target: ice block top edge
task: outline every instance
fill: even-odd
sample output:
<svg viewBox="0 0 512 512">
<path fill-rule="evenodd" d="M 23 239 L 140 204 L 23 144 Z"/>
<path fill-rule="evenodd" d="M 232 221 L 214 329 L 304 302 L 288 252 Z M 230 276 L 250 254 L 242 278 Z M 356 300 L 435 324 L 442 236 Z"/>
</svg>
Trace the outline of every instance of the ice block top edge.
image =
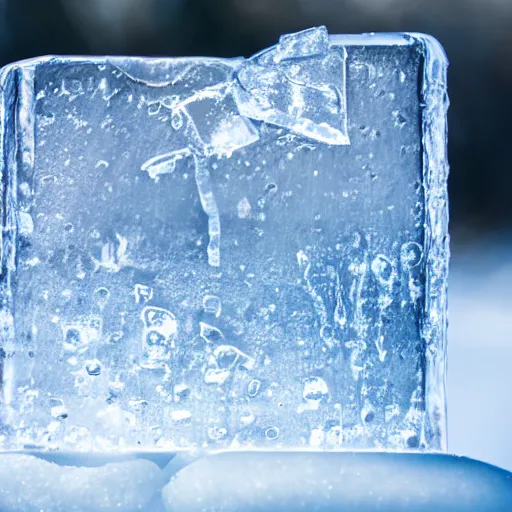
<svg viewBox="0 0 512 512">
<path fill-rule="evenodd" d="M 38 65 L 54 61 L 66 63 L 81 63 L 112 64 L 117 65 L 127 61 L 154 64 L 185 61 L 190 62 L 198 61 L 216 63 L 221 63 L 235 67 L 246 59 L 240 56 L 229 57 L 195 56 L 190 57 L 172 56 L 167 57 L 159 56 L 119 55 L 51 54 L 46 54 L 39 56 L 12 62 L 0 68 L 0 83 L 3 79 L 4 74 L 19 67 L 34 67 Z M 423 46 L 425 53 L 430 52 L 438 61 L 447 60 L 445 52 L 440 42 L 434 37 L 428 34 L 409 32 L 398 33 L 379 32 L 375 33 L 345 34 L 328 34 L 329 40 L 332 45 L 339 46 L 364 46 L 368 45 L 377 46 L 409 46 L 418 44 Z"/>
</svg>

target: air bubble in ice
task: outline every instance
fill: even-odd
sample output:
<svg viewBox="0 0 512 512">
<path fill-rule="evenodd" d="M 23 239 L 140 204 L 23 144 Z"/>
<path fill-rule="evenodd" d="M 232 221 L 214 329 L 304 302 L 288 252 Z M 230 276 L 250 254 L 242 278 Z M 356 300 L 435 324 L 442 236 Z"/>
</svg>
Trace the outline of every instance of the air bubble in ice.
<svg viewBox="0 0 512 512">
<path fill-rule="evenodd" d="M 98 359 L 93 359 L 91 360 L 86 361 L 85 367 L 87 372 L 90 376 L 97 376 L 101 374 L 101 363 Z"/>
<path fill-rule="evenodd" d="M 238 216 L 241 219 L 248 219 L 251 213 L 251 206 L 247 198 L 248 197 L 243 197 L 239 202 L 237 206 Z"/>
<path fill-rule="evenodd" d="M 304 383 L 303 394 L 302 396 L 306 403 L 306 408 L 311 410 L 315 410 L 319 408 L 320 404 L 328 399 L 328 395 L 329 391 L 327 384 L 322 378 L 316 376 L 312 376 L 307 379 Z"/>
<path fill-rule="evenodd" d="M 163 361 L 169 358 L 170 353 L 170 349 L 174 348 L 175 339 L 178 328 L 175 316 L 169 311 L 162 308 L 154 307 L 145 307 L 141 314 L 141 319 L 143 323 L 143 328 L 142 339 L 144 354 L 144 360 L 141 365 L 145 368 L 160 368 Z"/>
<path fill-rule="evenodd" d="M 205 373 L 205 382 L 208 384 L 214 384 L 221 385 L 225 383 L 229 377 L 233 376 L 236 371 L 241 368 L 245 370 L 252 370 L 254 366 L 254 359 L 235 347 L 230 345 L 220 345 L 215 348 L 209 357 L 208 366 Z"/>
<path fill-rule="evenodd" d="M 205 313 L 212 314 L 217 318 L 220 316 L 222 308 L 221 301 L 219 297 L 214 295 L 204 295 L 202 302 L 203 309 Z"/>
<path fill-rule="evenodd" d="M 189 386 L 183 383 L 179 383 L 181 384 L 176 384 L 174 387 L 174 398 L 176 402 L 185 401 L 188 397 L 190 394 L 190 390 Z"/>
<path fill-rule="evenodd" d="M 275 440 L 278 438 L 279 434 L 279 428 L 277 427 L 271 426 L 273 427 L 268 427 L 265 432 L 265 437 L 269 440 Z"/>
<path fill-rule="evenodd" d="M 224 336 L 221 330 L 215 327 L 204 322 L 200 322 L 200 335 L 203 340 L 207 343 L 212 344 L 218 344 L 224 342 Z"/>
<path fill-rule="evenodd" d="M 70 352 L 74 352 L 80 348 L 84 343 L 81 330 L 76 327 L 70 327 L 65 330 L 63 347 L 66 351 Z"/>
<path fill-rule="evenodd" d="M 379 282 L 380 283 L 385 286 L 388 287 L 393 284 L 394 279 L 396 279 L 396 271 L 395 267 L 391 261 L 384 255 L 380 254 L 374 258 L 371 264 L 371 269 L 374 274 Z"/>
<path fill-rule="evenodd" d="M 208 430 L 208 436 L 211 440 L 218 441 L 222 440 L 222 439 L 226 438 L 227 434 L 227 429 L 223 427 L 219 427 L 215 426 L 216 427 L 209 427 Z"/>
<path fill-rule="evenodd" d="M 109 299 L 110 293 L 108 289 L 104 287 L 101 287 L 95 290 L 95 299 L 99 307 L 102 308 L 105 306 Z"/>
<path fill-rule="evenodd" d="M 257 395 L 261 388 L 261 381 L 257 379 L 254 379 L 249 382 L 247 390 L 249 396 L 253 397 Z"/>
<path fill-rule="evenodd" d="M 149 302 L 153 297 L 153 289 L 147 285 L 141 284 L 136 284 L 134 288 L 135 302 L 138 304 L 143 304 Z"/>
<path fill-rule="evenodd" d="M 401 248 L 400 255 L 401 262 L 403 267 L 407 269 L 411 269 L 417 267 L 421 262 L 423 254 L 421 246 L 415 242 L 408 242 L 403 244 Z"/>
<path fill-rule="evenodd" d="M 255 421 L 255 416 L 252 412 L 248 411 L 245 411 L 241 414 L 240 419 L 240 423 L 242 427 L 246 427 L 251 424 Z"/>
</svg>

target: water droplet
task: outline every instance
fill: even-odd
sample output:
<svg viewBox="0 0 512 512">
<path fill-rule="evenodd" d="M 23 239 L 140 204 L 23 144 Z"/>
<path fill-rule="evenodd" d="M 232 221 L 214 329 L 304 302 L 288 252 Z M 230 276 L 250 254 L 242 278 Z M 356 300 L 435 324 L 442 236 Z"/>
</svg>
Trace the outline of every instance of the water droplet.
<svg viewBox="0 0 512 512">
<path fill-rule="evenodd" d="M 249 382 L 247 391 L 249 396 L 253 397 L 257 395 L 261 388 L 261 383 L 258 379 L 254 379 Z"/>
<path fill-rule="evenodd" d="M 110 294 L 109 290 L 105 287 L 101 287 L 96 290 L 95 291 L 95 297 L 96 301 L 100 308 L 104 307 L 108 301 Z"/>
<path fill-rule="evenodd" d="M 277 427 L 270 427 L 266 429 L 265 433 L 265 437 L 269 440 L 271 441 L 277 439 L 279 435 L 279 428 Z"/>
<path fill-rule="evenodd" d="M 218 318 L 220 316 L 222 308 L 220 298 L 214 295 L 205 295 L 202 301 L 203 309 L 205 313 L 216 315 L 214 316 Z"/>
<path fill-rule="evenodd" d="M 224 342 L 224 336 L 221 330 L 204 322 L 200 322 L 200 335 L 202 339 L 206 342 L 210 344 L 218 344 Z"/>
<path fill-rule="evenodd" d="M 94 360 L 90 360 L 86 361 L 85 367 L 87 372 L 90 376 L 97 376 L 101 374 L 101 362 L 96 359 L 92 359 Z"/>
<path fill-rule="evenodd" d="M 237 206 L 238 217 L 241 219 L 246 219 L 250 216 L 251 212 L 251 206 L 246 196 L 239 201 L 239 202 Z"/>
</svg>

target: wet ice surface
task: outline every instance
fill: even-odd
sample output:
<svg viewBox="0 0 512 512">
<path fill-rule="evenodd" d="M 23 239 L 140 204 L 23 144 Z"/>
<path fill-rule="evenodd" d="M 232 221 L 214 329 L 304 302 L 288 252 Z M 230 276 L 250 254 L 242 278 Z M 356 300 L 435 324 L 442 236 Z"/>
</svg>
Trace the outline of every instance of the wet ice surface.
<svg viewBox="0 0 512 512">
<path fill-rule="evenodd" d="M 329 38 L 323 27 L 283 37 L 277 46 L 245 60 L 200 59 L 68 58 L 41 59 L 3 72 L 3 118 L 5 175 L 0 327 L 3 334 L 1 447 L 36 446 L 84 451 L 114 451 L 128 447 L 159 449 L 263 447 L 268 449 L 298 447 L 445 448 L 444 395 L 446 240 L 445 59 L 436 43 L 419 36 Z"/>
<path fill-rule="evenodd" d="M 134 454 L 129 456 L 87 455 L 52 453 L 33 455 L 8 454 L 0 455 L 0 507 L 3 512 L 96 512 L 102 511 L 142 512 L 212 512 L 220 510 L 227 512 L 327 511 L 394 511 L 423 512 L 437 510 L 447 512 L 509 511 L 512 504 L 512 474 L 468 459 L 442 455 L 374 453 L 299 453 L 239 452 L 212 455 L 180 453 L 173 458 L 170 454 Z"/>
</svg>

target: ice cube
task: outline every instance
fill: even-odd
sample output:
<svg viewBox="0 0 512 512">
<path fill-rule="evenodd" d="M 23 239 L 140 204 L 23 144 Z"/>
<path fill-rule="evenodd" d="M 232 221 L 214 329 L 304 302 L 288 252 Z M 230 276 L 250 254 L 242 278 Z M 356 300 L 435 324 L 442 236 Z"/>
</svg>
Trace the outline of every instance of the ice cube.
<svg viewBox="0 0 512 512">
<path fill-rule="evenodd" d="M 446 58 L 436 41 L 422 35 L 328 36 L 323 27 L 281 37 L 279 44 L 247 59 L 100 57 L 49 57 L 11 65 L 3 70 L 0 87 L 3 191 L 0 304 L 2 410 L 0 448 L 20 449 L 26 446 L 72 450 L 231 448 L 319 448 L 442 449 L 446 446 L 444 381 L 448 242 L 446 180 Z"/>
</svg>

